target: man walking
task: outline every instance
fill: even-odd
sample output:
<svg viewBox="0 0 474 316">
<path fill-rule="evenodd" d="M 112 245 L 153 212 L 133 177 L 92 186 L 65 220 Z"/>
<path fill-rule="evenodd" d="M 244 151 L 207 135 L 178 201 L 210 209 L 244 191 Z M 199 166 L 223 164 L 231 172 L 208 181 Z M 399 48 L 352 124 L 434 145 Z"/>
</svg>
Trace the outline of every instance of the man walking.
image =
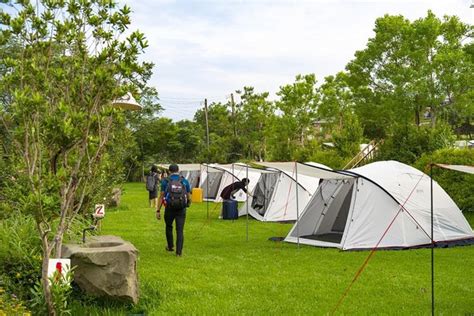
<svg viewBox="0 0 474 316">
<path fill-rule="evenodd" d="M 184 227 L 186 215 L 186 208 L 190 206 L 191 202 L 191 191 L 189 182 L 183 177 L 179 175 L 179 167 L 175 164 L 171 164 L 169 167 L 170 176 L 162 180 L 160 197 L 158 203 L 156 216 L 158 220 L 161 218 L 160 211 L 162 204 L 165 203 L 165 213 L 164 217 L 166 226 L 167 251 L 174 251 L 173 228 L 173 223 L 175 220 L 176 230 L 176 255 L 181 257 L 184 239 Z"/>
</svg>

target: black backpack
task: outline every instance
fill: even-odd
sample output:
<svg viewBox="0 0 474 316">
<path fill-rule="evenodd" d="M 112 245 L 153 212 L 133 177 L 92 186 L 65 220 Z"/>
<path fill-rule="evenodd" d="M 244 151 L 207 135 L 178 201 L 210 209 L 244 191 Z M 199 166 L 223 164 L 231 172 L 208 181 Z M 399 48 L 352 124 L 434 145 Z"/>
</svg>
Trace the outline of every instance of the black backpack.
<svg viewBox="0 0 474 316">
<path fill-rule="evenodd" d="M 157 187 L 157 177 L 156 173 L 150 173 L 146 178 L 146 187 L 147 191 L 155 191 Z"/>
<path fill-rule="evenodd" d="M 173 210 L 181 210 L 187 207 L 187 193 L 185 185 L 183 183 L 183 179 L 182 175 L 179 179 L 174 179 L 168 178 L 168 184 L 166 190 L 166 194 L 167 208 Z"/>
</svg>

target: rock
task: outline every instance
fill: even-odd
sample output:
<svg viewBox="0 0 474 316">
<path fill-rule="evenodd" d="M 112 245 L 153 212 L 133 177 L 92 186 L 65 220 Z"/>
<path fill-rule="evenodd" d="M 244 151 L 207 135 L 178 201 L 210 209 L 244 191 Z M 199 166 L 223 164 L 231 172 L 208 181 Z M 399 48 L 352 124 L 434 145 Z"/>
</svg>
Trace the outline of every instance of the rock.
<svg viewBox="0 0 474 316">
<path fill-rule="evenodd" d="M 120 188 L 113 188 L 112 190 L 112 194 L 109 202 L 109 206 L 114 207 L 118 207 L 120 203 L 121 197 L 121 193 L 122 193 Z"/>
<path fill-rule="evenodd" d="M 82 290 L 88 294 L 98 297 L 104 297 L 115 300 L 137 304 L 139 298 L 137 274 L 137 259 L 138 251 L 131 243 L 127 242 L 116 236 L 97 236 L 89 238 L 89 241 L 82 245 L 74 244 L 65 244 L 62 249 L 63 257 L 71 259 L 71 266 L 76 267 L 74 271 L 74 280 Z"/>
</svg>

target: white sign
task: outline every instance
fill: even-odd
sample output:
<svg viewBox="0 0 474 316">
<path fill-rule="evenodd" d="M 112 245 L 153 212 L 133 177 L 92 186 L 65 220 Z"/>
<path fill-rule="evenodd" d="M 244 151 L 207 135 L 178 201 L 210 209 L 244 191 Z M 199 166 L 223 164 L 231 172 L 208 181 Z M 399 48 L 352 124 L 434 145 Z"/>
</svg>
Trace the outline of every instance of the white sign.
<svg viewBox="0 0 474 316">
<path fill-rule="evenodd" d="M 103 204 L 96 204 L 94 210 L 94 214 L 92 215 L 96 218 L 103 218 L 105 215 L 105 205 Z"/>
<path fill-rule="evenodd" d="M 48 279 L 54 278 L 55 281 L 70 282 L 70 280 L 67 280 L 66 277 L 67 274 L 70 269 L 70 259 L 49 259 L 48 268 Z"/>
</svg>

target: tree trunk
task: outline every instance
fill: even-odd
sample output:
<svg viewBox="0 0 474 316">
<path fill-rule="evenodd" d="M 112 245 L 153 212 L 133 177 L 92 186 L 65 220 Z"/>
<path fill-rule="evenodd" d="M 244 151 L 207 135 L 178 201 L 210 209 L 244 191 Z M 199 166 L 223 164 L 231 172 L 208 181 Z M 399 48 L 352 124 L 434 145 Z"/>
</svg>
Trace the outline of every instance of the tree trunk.
<svg viewBox="0 0 474 316">
<path fill-rule="evenodd" d="M 418 107 L 415 107 L 415 123 L 418 128 L 420 125 L 420 111 Z"/>
<path fill-rule="evenodd" d="M 431 109 L 431 127 L 434 128 L 435 128 L 436 123 L 437 119 L 436 113 L 435 113 L 434 109 Z"/>
<path fill-rule="evenodd" d="M 54 307 L 53 300 L 49 284 L 48 273 L 48 266 L 50 257 L 49 256 L 49 248 L 48 244 L 47 239 L 46 237 L 43 237 L 43 250 L 42 273 L 42 279 L 41 277 L 42 282 L 43 292 L 49 315 L 53 316 L 57 315 Z"/>
<path fill-rule="evenodd" d="M 55 258 L 61 258 L 62 254 L 62 247 L 63 237 L 64 233 L 62 231 L 61 233 L 57 235 L 55 242 L 54 248 L 55 254 Z M 64 228 L 58 228 L 61 230 Z"/>
</svg>

